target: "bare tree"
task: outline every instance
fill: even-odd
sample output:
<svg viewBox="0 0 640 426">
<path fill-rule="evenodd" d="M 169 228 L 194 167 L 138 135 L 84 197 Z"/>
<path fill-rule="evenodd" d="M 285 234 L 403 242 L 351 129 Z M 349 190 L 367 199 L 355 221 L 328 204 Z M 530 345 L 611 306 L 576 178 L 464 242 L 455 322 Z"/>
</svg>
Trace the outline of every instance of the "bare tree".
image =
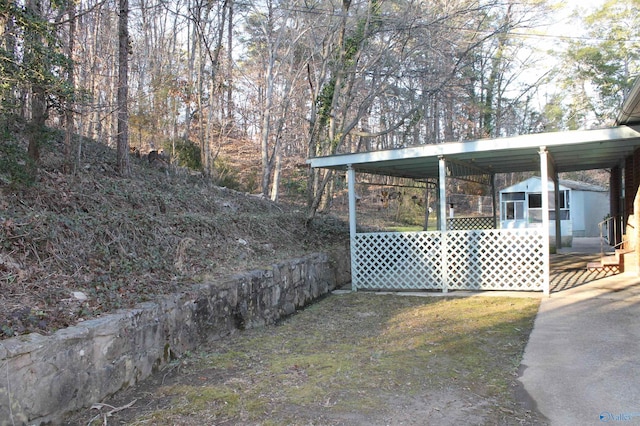
<svg viewBox="0 0 640 426">
<path fill-rule="evenodd" d="M 74 116 L 74 106 L 75 108 L 74 97 L 71 93 L 66 96 L 65 115 L 65 153 L 65 172 L 70 173 L 74 167 L 73 156 L 73 138 L 75 133 Z M 75 11 L 75 3 L 69 2 L 67 8 L 68 30 L 67 55 L 70 59 L 66 70 L 67 78 L 67 83 L 70 88 L 75 88 L 74 64 L 72 59 L 74 51 L 76 22 Z"/>
<path fill-rule="evenodd" d="M 303 76 L 304 55 L 295 50 L 299 40 L 305 35 L 307 30 L 297 26 L 295 12 L 302 5 L 297 2 L 275 2 L 270 0 L 263 4 L 256 5 L 250 10 L 251 16 L 247 25 L 247 31 L 254 35 L 249 45 L 254 53 L 249 58 L 257 62 L 260 75 L 257 83 L 260 95 L 256 100 L 260 116 L 259 136 L 262 168 L 260 190 L 266 196 L 270 196 L 272 200 L 277 200 L 279 192 L 280 173 L 282 165 L 282 144 L 292 99 L 295 97 L 294 91 Z"/>
<path fill-rule="evenodd" d="M 128 122 L 129 118 L 128 109 L 128 59 L 131 49 L 129 37 L 128 23 L 129 5 L 128 0 L 119 0 L 118 6 L 119 10 L 118 31 L 119 48 L 118 53 L 118 81 L 117 100 L 118 110 L 117 125 L 117 162 L 118 172 L 123 176 L 127 176 L 130 174 L 129 153 L 129 135 Z"/>
<path fill-rule="evenodd" d="M 40 158 L 40 146 L 42 138 L 42 134 L 47 116 L 46 94 L 42 79 L 37 79 L 32 82 L 30 97 L 31 114 L 30 127 L 28 135 L 28 152 L 29 156 L 34 162 L 38 162 Z M 33 31 L 24 36 L 28 41 L 26 49 L 26 55 L 28 58 L 29 66 L 38 69 L 47 68 L 45 57 L 41 55 L 38 46 L 46 44 L 43 38 L 37 31 Z M 42 19 L 43 14 L 41 1 L 37 0 L 29 0 L 26 5 L 29 13 L 36 19 Z"/>
<path fill-rule="evenodd" d="M 531 26 L 540 2 L 489 1 L 425 2 L 410 0 L 352 2 L 348 0 L 307 2 L 296 0 L 273 0 L 239 3 L 228 0 L 213 2 L 206 0 L 144 0 L 120 1 L 116 11 L 106 0 L 81 0 L 77 5 L 77 19 L 71 19 L 72 9 L 67 11 L 69 32 L 68 46 L 78 63 L 66 73 L 68 86 L 74 84 L 89 94 L 85 103 L 77 104 L 77 132 L 112 145 L 117 140 L 119 171 L 127 174 L 129 145 L 156 149 L 181 137 L 198 145 L 206 174 L 214 176 L 217 147 L 231 130 L 252 142 L 263 166 L 255 184 L 267 196 L 278 198 L 281 173 L 294 162 L 298 174 L 305 157 L 398 147 L 503 134 L 537 126 L 530 101 L 534 86 L 518 88 L 516 81 L 521 68 L 518 39 L 511 36 L 515 29 Z M 307 183 L 309 213 L 329 207 L 333 181 L 330 172 L 310 170 Z M 31 84 L 28 98 L 30 117 L 46 117 L 47 95 Z M 11 51 L 11 37 L 6 32 L 2 41 L 6 51 Z M 72 135 L 74 116 L 67 112 L 68 135 Z M 46 0 L 24 0 L 33 8 Z M 0 24 L 6 29 L 14 23 L 5 19 Z M 37 157 L 35 141 L 32 152 Z"/>
</svg>

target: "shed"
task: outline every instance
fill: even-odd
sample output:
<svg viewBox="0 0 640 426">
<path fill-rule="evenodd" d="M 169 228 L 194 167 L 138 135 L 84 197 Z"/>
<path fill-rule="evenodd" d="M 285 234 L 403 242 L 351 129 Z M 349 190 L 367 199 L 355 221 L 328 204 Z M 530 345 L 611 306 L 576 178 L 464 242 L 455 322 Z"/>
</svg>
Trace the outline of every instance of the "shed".
<svg viewBox="0 0 640 426">
<path fill-rule="evenodd" d="M 560 183 L 570 189 L 572 194 L 570 200 L 571 217 L 573 233 L 573 237 L 601 237 L 600 225 L 611 215 L 609 190 L 601 186 L 569 180 L 560 180 Z"/>
<path fill-rule="evenodd" d="M 609 215 L 609 193 L 605 188 L 587 183 L 561 179 L 558 188 L 558 206 L 557 213 L 560 217 L 561 237 L 562 246 L 571 246 L 573 237 L 600 237 L 599 223 Z M 542 227 L 542 200 L 541 181 L 540 177 L 532 177 L 500 191 L 500 224 L 502 229 L 537 228 Z M 556 230 L 556 215 L 555 202 L 553 198 L 550 202 L 550 233 L 552 245 L 555 240 Z M 553 184 L 549 182 L 549 191 L 553 191 Z"/>
</svg>

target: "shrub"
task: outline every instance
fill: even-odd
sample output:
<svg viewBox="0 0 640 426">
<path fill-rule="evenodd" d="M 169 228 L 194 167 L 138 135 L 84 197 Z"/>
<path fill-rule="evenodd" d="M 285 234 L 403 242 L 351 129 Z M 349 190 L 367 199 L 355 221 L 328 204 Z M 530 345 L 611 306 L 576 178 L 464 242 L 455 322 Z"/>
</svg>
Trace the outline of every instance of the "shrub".
<svg viewBox="0 0 640 426">
<path fill-rule="evenodd" d="M 215 180 L 217 185 L 229 188 L 235 190 L 240 191 L 242 190 L 242 186 L 239 179 L 238 172 L 224 159 L 218 156 L 214 162 L 215 176 Z"/>
<path fill-rule="evenodd" d="M 33 172 L 36 166 L 32 159 L 28 156 L 27 152 L 15 139 L 9 131 L 5 128 L 0 131 L 0 184 L 5 184 L 13 186 L 32 186 L 35 180 Z"/>
<path fill-rule="evenodd" d="M 198 171 L 202 171 L 201 152 L 200 147 L 190 140 L 181 138 L 182 139 L 170 140 L 163 144 L 164 152 L 174 152 L 174 160 L 176 164 L 182 167 L 186 167 Z"/>
</svg>

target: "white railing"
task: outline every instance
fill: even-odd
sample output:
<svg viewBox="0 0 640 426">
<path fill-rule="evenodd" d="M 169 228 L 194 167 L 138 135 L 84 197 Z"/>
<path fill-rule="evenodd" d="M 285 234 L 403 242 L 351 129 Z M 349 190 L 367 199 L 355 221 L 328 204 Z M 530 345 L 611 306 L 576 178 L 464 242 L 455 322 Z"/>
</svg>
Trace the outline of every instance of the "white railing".
<svg viewBox="0 0 640 426">
<path fill-rule="evenodd" d="M 357 234 L 352 241 L 352 285 L 354 289 L 373 290 L 513 290 L 538 291 L 543 290 L 546 277 L 544 273 L 545 251 L 542 234 L 539 229 L 520 229 L 498 230 L 494 229 L 438 232 L 412 232 L 364 233 Z"/>
<path fill-rule="evenodd" d="M 604 255 L 604 244 L 617 247 L 623 242 L 623 228 L 622 217 L 615 217 L 611 216 L 598 223 L 600 235 L 601 255 Z"/>
</svg>

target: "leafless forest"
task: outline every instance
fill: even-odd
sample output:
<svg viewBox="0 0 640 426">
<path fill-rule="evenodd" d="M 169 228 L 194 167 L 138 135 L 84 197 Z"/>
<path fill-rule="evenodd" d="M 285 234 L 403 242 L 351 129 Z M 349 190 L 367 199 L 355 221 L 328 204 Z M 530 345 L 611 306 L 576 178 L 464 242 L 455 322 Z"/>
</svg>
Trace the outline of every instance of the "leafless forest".
<svg viewBox="0 0 640 426">
<path fill-rule="evenodd" d="M 610 124 L 637 70 L 637 1 L 612 2 L 575 20 L 584 27 L 584 37 L 545 37 L 545 29 L 562 10 L 545 0 L 369 0 L 365 1 L 295 0 L 86 0 L 75 1 L 11 0 L 0 3 L 0 94 L 3 106 L 3 152 L 6 162 L 22 164 L 18 154 L 6 148 L 19 128 L 29 144 L 27 160 L 36 169 L 45 126 L 64 131 L 67 173 L 82 168 L 82 137 L 91 138 L 118 149 L 118 171 L 126 176 L 130 153 L 164 152 L 168 161 L 191 167 L 214 179 L 224 173 L 223 147 L 235 144 L 249 145 L 261 170 L 252 188 L 243 188 L 278 200 L 284 164 L 303 165 L 305 158 L 336 153 L 374 150 Z M 333 185 L 330 173 L 308 170 L 302 180 L 310 209 L 323 208 L 323 196 Z"/>
</svg>

